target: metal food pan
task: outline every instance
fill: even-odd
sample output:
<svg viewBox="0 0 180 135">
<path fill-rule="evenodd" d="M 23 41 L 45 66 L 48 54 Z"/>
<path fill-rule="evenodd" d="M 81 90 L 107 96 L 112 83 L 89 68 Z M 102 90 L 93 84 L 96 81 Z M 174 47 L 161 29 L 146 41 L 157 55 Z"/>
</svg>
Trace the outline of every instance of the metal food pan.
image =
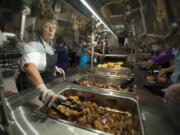
<svg viewBox="0 0 180 135">
<path fill-rule="evenodd" d="M 66 88 L 60 93 L 58 94 L 61 94 L 67 97 L 70 96 L 77 96 L 82 98 L 82 97 L 87 100 L 95 102 L 98 106 L 101 106 L 117 112 L 128 112 L 132 115 L 132 119 L 133 127 L 135 131 L 135 134 L 133 135 L 144 135 L 144 130 L 140 113 L 139 106 L 138 102 L 134 99 L 129 97 L 123 96 L 119 96 L 113 95 L 113 96 L 108 94 L 104 91 L 100 92 L 100 93 L 95 91 L 85 90 L 78 90 L 74 88 Z M 65 122 L 68 124 L 70 124 L 96 133 L 103 134 L 107 134 L 104 132 L 96 129 L 85 127 L 85 126 L 74 123 L 67 121 Z"/>
<path fill-rule="evenodd" d="M 91 74 L 93 75 L 85 75 L 74 81 L 76 82 L 73 83 L 79 84 L 84 81 L 89 81 L 99 83 L 109 83 L 107 84 L 111 83 L 115 84 L 119 86 L 121 86 L 121 84 L 126 82 L 131 80 L 127 78 L 121 78 L 106 76 L 107 77 L 103 76 L 95 75 Z M 108 90 L 119 92 L 124 93 L 130 94 L 134 94 L 136 93 L 135 90 L 134 85 L 135 84 L 131 83 L 128 85 L 131 89 L 131 92 L 121 91 L 113 89 L 106 89 Z M 95 86 L 87 86 L 90 87 L 97 87 Z M 101 89 L 105 89 L 106 88 L 99 88 Z"/>
<path fill-rule="evenodd" d="M 110 71 L 108 70 L 115 71 L 126 71 L 131 69 L 129 68 L 128 67 L 124 69 L 118 68 L 112 68 L 100 67 L 95 67 L 99 70 L 105 70 Z"/>
<path fill-rule="evenodd" d="M 130 69 L 128 70 L 116 70 L 118 71 L 112 70 L 107 70 L 97 69 L 98 68 L 95 69 L 91 72 L 89 73 L 93 73 L 97 75 L 106 76 L 118 77 L 125 78 L 132 78 L 133 76 L 133 75 Z"/>
</svg>

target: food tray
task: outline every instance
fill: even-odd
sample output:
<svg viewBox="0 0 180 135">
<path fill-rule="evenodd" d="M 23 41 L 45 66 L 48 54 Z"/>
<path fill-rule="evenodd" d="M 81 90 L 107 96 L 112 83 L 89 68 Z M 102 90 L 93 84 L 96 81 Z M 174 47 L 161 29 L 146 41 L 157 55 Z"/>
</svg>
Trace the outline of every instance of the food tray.
<svg viewBox="0 0 180 135">
<path fill-rule="evenodd" d="M 74 81 L 74 83 L 79 84 L 77 85 L 81 85 L 81 83 L 85 83 L 83 82 L 87 81 L 100 84 L 115 84 L 117 86 L 121 86 L 121 84 L 126 82 L 129 81 L 130 81 L 130 79 L 124 78 L 110 77 L 106 76 L 105 78 L 105 76 L 101 76 L 92 74 L 93 75 L 85 75 L 81 77 Z M 118 92 L 130 94 L 134 94 L 136 93 L 135 90 L 133 82 L 128 85 L 128 86 L 130 89 L 130 91 L 124 91 L 124 90 L 122 91 L 115 89 L 107 87 L 106 88 L 102 87 L 92 86 L 94 85 L 90 85 L 87 87 L 94 87 L 102 89 L 105 89 Z"/>
<path fill-rule="evenodd" d="M 133 75 L 130 69 L 128 70 L 113 70 L 103 69 L 105 70 L 101 69 L 95 68 L 91 71 L 88 72 L 91 73 L 98 75 L 105 76 L 115 77 L 126 78 L 133 78 Z"/>
<path fill-rule="evenodd" d="M 78 98 L 82 100 L 80 101 L 90 101 L 95 103 L 99 106 L 97 107 L 103 107 L 111 111 L 118 113 L 123 113 L 121 114 L 129 113 L 131 116 L 131 126 L 134 132 L 132 134 L 128 132 L 127 135 L 144 135 L 144 130 L 140 113 L 139 106 L 138 102 L 134 99 L 129 97 L 121 96 L 111 96 L 106 94 L 106 92 L 102 92 L 100 93 L 93 91 L 83 90 L 79 90 L 71 88 L 66 88 L 60 93 L 58 94 L 61 94 L 67 97 L 71 96 L 75 96 L 80 97 Z M 77 126 L 80 128 L 81 128 L 97 133 L 102 134 L 106 134 L 107 132 L 101 130 L 101 128 L 99 129 L 95 129 L 94 127 L 90 127 L 84 123 L 84 126 L 83 123 L 79 124 L 79 123 L 73 121 L 65 120 L 67 124 L 74 125 L 72 126 Z M 126 130 L 126 128 L 122 129 L 125 130 Z M 92 109 L 91 106 L 90 108 Z M 103 114 L 102 115 L 103 117 Z"/>
</svg>

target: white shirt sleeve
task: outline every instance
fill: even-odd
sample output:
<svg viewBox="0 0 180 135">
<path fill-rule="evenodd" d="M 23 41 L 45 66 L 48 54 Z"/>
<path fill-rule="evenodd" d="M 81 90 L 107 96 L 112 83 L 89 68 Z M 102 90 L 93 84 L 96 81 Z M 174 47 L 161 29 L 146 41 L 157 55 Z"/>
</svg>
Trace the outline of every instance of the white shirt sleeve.
<svg viewBox="0 0 180 135">
<path fill-rule="evenodd" d="M 37 52 L 31 52 L 33 53 L 29 53 L 24 55 L 23 56 L 21 59 L 21 70 L 24 71 L 23 69 L 24 65 L 28 63 L 32 63 L 35 64 L 40 72 L 44 71 L 46 66 L 46 54 L 44 54 Z"/>
<path fill-rule="evenodd" d="M 34 63 L 37 67 L 40 72 L 44 71 L 46 66 L 46 52 L 45 54 L 44 49 L 42 45 L 38 42 L 32 41 L 34 42 L 31 42 L 23 46 L 22 51 L 23 49 L 23 54 L 19 62 L 20 67 L 23 72 L 25 70 L 23 69 L 25 64 L 30 63 Z"/>
</svg>

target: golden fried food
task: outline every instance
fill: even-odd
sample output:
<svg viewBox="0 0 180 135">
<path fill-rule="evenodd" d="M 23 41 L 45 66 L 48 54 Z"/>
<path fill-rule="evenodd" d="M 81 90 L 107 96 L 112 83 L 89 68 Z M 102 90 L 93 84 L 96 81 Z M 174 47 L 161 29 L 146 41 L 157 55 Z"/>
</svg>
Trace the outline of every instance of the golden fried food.
<svg viewBox="0 0 180 135">
<path fill-rule="evenodd" d="M 106 75 L 112 75 L 111 72 L 107 72 Z"/>
<path fill-rule="evenodd" d="M 102 68 L 111 68 L 124 69 L 128 69 L 126 67 L 122 67 L 122 65 L 125 63 L 123 62 L 108 62 L 104 64 L 98 64 L 97 67 Z"/>
<path fill-rule="evenodd" d="M 79 105 L 80 103 L 79 97 L 77 96 L 69 96 L 67 100 L 68 101 L 73 102 L 71 103 Z"/>
<path fill-rule="evenodd" d="M 117 72 L 113 72 L 115 73 L 112 75 L 118 76 L 121 74 Z"/>
<path fill-rule="evenodd" d="M 128 74 L 126 73 L 114 72 L 107 72 L 106 75 L 111 76 L 115 76 L 128 77 Z"/>
<path fill-rule="evenodd" d="M 152 81 L 152 84 L 155 80 L 154 76 L 148 76 L 147 75 L 146 80 L 151 83 Z"/>
<path fill-rule="evenodd" d="M 50 109 L 49 110 L 48 114 L 51 118 L 52 117 L 57 119 L 61 117 L 55 112 Z"/>
<path fill-rule="evenodd" d="M 91 86 L 101 88 L 110 89 L 117 90 L 121 91 L 132 92 L 132 89 L 128 87 L 124 89 L 123 89 L 118 85 L 114 83 L 104 83 L 89 81 L 85 80 L 81 82 L 80 81 L 80 85 L 85 86 Z"/>
<path fill-rule="evenodd" d="M 97 67 L 102 67 L 106 68 L 107 66 L 107 64 L 98 64 Z"/>
<path fill-rule="evenodd" d="M 133 120 L 132 116 L 129 112 L 119 111 L 114 111 L 108 108 L 108 109 L 104 107 L 100 106 L 98 106 L 95 102 L 87 100 L 84 99 L 83 101 L 79 100 L 79 97 L 75 96 L 71 96 L 67 97 L 71 105 L 78 101 L 80 103 L 79 105 L 83 110 L 82 112 L 78 112 L 71 109 L 67 107 L 60 105 L 56 106 L 57 109 L 63 114 L 67 116 L 67 120 L 71 122 L 85 126 L 89 128 L 92 128 L 100 130 L 105 132 L 114 134 L 131 135 L 135 135 L 136 133 L 133 126 Z M 61 118 L 61 116 L 58 116 L 53 110 L 49 110 L 49 111 L 48 115 L 54 118 Z"/>
</svg>

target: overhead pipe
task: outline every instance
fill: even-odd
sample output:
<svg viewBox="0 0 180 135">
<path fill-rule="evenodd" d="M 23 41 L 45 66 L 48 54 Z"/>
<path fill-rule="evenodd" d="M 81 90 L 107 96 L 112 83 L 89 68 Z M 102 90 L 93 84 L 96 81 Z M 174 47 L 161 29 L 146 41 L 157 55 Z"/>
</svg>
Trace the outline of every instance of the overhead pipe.
<svg viewBox="0 0 180 135">
<path fill-rule="evenodd" d="M 9 39 L 14 38 L 17 36 L 15 33 L 6 32 L 2 32 L 3 34 L 6 38 L 11 38 Z"/>
<path fill-rule="evenodd" d="M 105 19 L 101 14 L 99 11 L 92 2 L 89 1 L 91 0 L 80 0 L 88 9 L 88 11 L 89 9 L 91 13 L 96 16 L 99 21 L 112 33 L 115 37 L 117 37 L 115 33 L 113 31 L 111 26 Z"/>
<path fill-rule="evenodd" d="M 25 6 L 24 7 L 22 11 L 21 23 L 20 36 L 20 40 L 23 41 L 24 36 L 24 32 L 25 26 L 26 16 L 30 14 L 31 13 L 31 9 L 30 11 L 29 7 Z"/>
<path fill-rule="evenodd" d="M 158 38 L 162 38 L 163 40 L 164 36 L 163 35 L 151 34 L 146 34 L 147 37 Z"/>
<path fill-rule="evenodd" d="M 144 32 L 147 33 L 147 29 L 145 21 L 145 19 L 143 11 L 143 7 L 142 0 L 138 0 L 140 4 L 140 8 L 141 6 L 140 11 L 140 12 L 142 20 L 143 28 L 144 28 Z"/>
</svg>

